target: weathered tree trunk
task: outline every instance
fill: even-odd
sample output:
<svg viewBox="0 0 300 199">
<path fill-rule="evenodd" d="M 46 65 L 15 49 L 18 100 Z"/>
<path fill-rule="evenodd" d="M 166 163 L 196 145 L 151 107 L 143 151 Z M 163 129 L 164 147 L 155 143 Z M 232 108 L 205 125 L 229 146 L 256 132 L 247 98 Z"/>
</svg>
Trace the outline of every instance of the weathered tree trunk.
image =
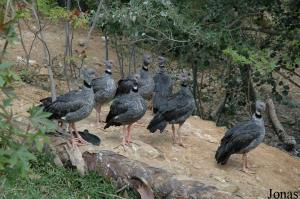
<svg viewBox="0 0 300 199">
<path fill-rule="evenodd" d="M 193 93 L 196 106 L 196 115 L 198 115 L 199 117 L 200 113 L 200 107 L 198 101 L 199 100 L 200 102 L 200 99 L 198 95 L 198 84 L 197 80 L 198 74 L 198 66 L 193 62 L 195 61 L 192 61 L 192 65 L 193 77 Z"/>
<path fill-rule="evenodd" d="M 270 97 L 267 101 L 268 111 L 270 120 L 275 131 L 280 140 L 286 145 L 286 149 L 289 150 L 293 149 L 296 144 L 296 141 L 294 137 L 287 134 L 279 120 L 277 116 L 274 104 L 272 99 Z"/>
<path fill-rule="evenodd" d="M 118 188 L 130 187 L 134 189 L 140 194 L 142 199 L 162 198 L 169 199 L 205 199 L 230 199 L 235 197 L 228 193 L 221 192 L 215 187 L 206 185 L 198 181 L 190 180 L 183 180 L 170 173 L 163 169 L 152 167 L 144 163 L 134 160 L 129 159 L 126 157 L 111 151 L 106 150 L 102 150 L 96 153 L 85 152 L 82 154 L 77 147 L 72 147 L 62 142 L 61 138 L 56 137 L 50 144 L 52 151 L 55 151 L 55 161 L 58 165 L 67 167 L 75 165 L 81 174 L 91 171 L 95 171 L 101 175 L 106 177 L 113 181 Z"/>
<path fill-rule="evenodd" d="M 0 56 L 0 64 L 1 64 L 6 51 L 8 44 L 8 40 L 6 40 L 3 48 Z"/>
<path fill-rule="evenodd" d="M 107 33 L 105 30 L 105 37 L 104 35 L 105 39 L 105 60 L 109 60 L 109 46 L 107 45 L 109 45 L 108 42 L 109 42 L 108 39 Z"/>
<path fill-rule="evenodd" d="M 102 6 L 103 0 L 100 0 L 100 1 L 97 8 L 96 12 L 93 18 L 91 26 L 88 32 L 88 33 L 85 43 L 85 48 L 87 48 L 89 44 L 89 41 L 91 37 L 91 34 L 95 27 L 98 19 L 99 13 L 100 15 L 100 10 Z"/>
<path fill-rule="evenodd" d="M 119 44 L 118 46 L 118 38 L 115 34 L 114 36 L 114 45 L 116 52 L 118 60 L 120 72 L 121 78 L 124 78 L 125 76 L 124 71 L 123 58 L 122 49 L 121 49 L 122 47 L 121 48 Z M 120 51 L 121 50 L 121 53 Z"/>
<path fill-rule="evenodd" d="M 249 116 L 251 116 L 255 111 L 255 106 L 253 106 L 255 103 L 257 97 L 256 96 L 256 92 L 253 86 L 253 84 L 251 74 L 252 74 L 251 67 L 250 65 L 245 65 L 240 68 L 242 80 L 243 82 L 243 87 L 242 91 L 244 92 L 247 97 L 247 103 L 249 106 Z"/>
<path fill-rule="evenodd" d="M 40 18 L 38 14 L 38 5 L 36 1 L 37 0 L 33 0 L 32 3 L 32 11 L 36 19 L 36 22 L 39 28 L 39 34 L 38 39 L 43 43 L 44 57 L 44 64 L 46 64 L 48 72 L 49 77 L 51 94 L 52 98 L 52 102 L 56 100 L 56 94 L 55 81 L 53 75 L 51 57 L 50 52 L 49 50 L 42 31 L 43 28 L 42 27 Z"/>
</svg>

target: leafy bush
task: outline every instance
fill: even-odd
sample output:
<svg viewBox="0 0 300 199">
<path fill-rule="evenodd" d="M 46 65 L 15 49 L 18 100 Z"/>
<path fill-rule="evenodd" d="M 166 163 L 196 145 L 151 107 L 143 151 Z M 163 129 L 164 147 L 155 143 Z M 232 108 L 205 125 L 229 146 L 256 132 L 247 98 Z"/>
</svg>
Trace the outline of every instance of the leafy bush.
<svg viewBox="0 0 300 199">
<path fill-rule="evenodd" d="M 39 107 L 33 107 L 28 111 L 30 115 L 27 119 L 26 117 L 24 123 L 18 122 L 12 108 L 13 99 L 17 97 L 14 92 L 13 87 L 10 85 L 14 82 L 19 80 L 19 78 L 15 73 L 10 70 L 11 63 L 0 64 L 0 87 L 2 94 L 0 98 L 2 102 L 0 105 L 0 176 L 1 174 L 7 177 L 11 177 L 17 175 L 25 176 L 25 175 L 29 168 L 29 160 L 35 160 L 35 156 L 30 150 L 31 146 L 35 145 L 34 149 L 41 151 L 46 140 L 44 136 L 45 131 L 54 129 L 55 125 L 49 120 L 47 118 L 50 114 L 43 112 Z"/>
</svg>

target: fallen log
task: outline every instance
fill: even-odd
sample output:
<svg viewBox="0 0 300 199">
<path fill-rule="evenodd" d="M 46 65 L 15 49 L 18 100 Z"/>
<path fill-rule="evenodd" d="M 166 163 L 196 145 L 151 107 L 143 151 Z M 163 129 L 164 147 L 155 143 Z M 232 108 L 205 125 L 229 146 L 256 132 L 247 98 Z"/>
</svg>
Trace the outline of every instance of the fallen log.
<svg viewBox="0 0 300 199">
<path fill-rule="evenodd" d="M 220 191 L 216 187 L 207 185 L 199 181 L 183 179 L 163 169 L 152 167 L 144 163 L 134 160 L 132 160 L 126 157 L 111 151 L 106 150 L 102 150 L 93 153 L 85 151 L 81 154 L 77 147 L 72 148 L 69 144 L 57 140 L 57 136 L 55 143 L 50 144 L 51 152 L 55 151 L 55 159 L 59 159 L 59 165 L 62 165 L 66 167 L 73 166 L 77 167 L 77 168 L 81 174 L 91 171 L 95 171 L 101 175 L 106 177 L 113 181 L 120 190 L 124 189 L 124 187 L 129 187 L 134 189 L 140 194 L 142 199 L 151 199 L 155 198 L 172 199 L 224 199 L 238 198 L 228 193 Z"/>
<path fill-rule="evenodd" d="M 286 145 L 286 149 L 288 150 L 292 150 L 295 146 L 296 145 L 296 141 L 294 137 L 287 134 L 281 123 L 278 118 L 276 112 L 275 106 L 272 99 L 270 98 L 268 99 L 267 100 L 268 112 L 270 120 L 275 131 L 280 140 Z"/>
</svg>

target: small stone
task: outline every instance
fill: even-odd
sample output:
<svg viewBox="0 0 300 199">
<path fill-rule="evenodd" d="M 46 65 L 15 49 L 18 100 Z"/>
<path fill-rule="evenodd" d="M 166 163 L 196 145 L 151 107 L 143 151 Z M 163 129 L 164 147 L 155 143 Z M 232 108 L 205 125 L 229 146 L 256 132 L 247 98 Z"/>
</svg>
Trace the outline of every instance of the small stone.
<svg viewBox="0 0 300 199">
<path fill-rule="evenodd" d="M 154 159 L 160 157 L 161 157 L 160 152 L 150 145 L 143 142 L 139 140 L 135 140 L 133 144 L 132 143 L 132 148 L 137 156 L 150 158 Z"/>
<path fill-rule="evenodd" d="M 83 39 L 79 39 L 78 41 L 78 45 L 82 47 L 86 46 L 85 45 L 85 40 Z"/>
<path fill-rule="evenodd" d="M 218 180 L 217 181 L 225 183 L 226 181 L 226 180 L 218 176 L 214 176 L 214 179 Z"/>
</svg>

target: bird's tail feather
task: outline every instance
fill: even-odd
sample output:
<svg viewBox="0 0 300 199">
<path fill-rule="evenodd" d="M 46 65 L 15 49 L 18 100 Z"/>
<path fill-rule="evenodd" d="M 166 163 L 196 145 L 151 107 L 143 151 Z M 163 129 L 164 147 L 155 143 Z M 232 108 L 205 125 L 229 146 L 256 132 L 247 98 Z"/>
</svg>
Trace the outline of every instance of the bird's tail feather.
<svg viewBox="0 0 300 199">
<path fill-rule="evenodd" d="M 226 164 L 228 160 L 231 155 L 231 154 L 226 148 L 224 145 L 220 145 L 217 151 L 216 150 L 215 158 L 218 164 L 222 164 L 222 165 Z"/>
<path fill-rule="evenodd" d="M 161 114 L 156 114 L 152 120 L 151 121 L 147 128 L 151 133 L 153 133 L 157 130 L 159 129 L 161 132 L 166 128 L 167 124 L 167 123 L 164 119 Z"/>
</svg>

